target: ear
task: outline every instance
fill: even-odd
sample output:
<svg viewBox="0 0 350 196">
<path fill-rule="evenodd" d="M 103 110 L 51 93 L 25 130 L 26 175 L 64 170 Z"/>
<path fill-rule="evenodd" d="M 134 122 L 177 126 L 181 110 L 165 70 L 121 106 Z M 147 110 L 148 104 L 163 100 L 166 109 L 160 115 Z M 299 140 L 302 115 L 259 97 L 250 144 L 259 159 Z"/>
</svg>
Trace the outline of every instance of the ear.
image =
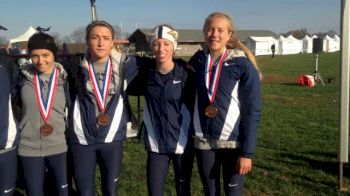
<svg viewBox="0 0 350 196">
<path fill-rule="evenodd" d="M 171 31 L 167 33 L 171 34 L 174 38 L 176 41 L 178 38 L 178 32 L 174 30 Z"/>
</svg>

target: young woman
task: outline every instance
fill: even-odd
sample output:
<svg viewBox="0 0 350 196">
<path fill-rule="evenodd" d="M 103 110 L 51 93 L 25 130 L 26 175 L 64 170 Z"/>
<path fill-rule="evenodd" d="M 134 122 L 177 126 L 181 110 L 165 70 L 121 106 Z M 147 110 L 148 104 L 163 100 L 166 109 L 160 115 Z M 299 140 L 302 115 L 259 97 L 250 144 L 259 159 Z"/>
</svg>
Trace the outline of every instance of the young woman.
<svg viewBox="0 0 350 196">
<path fill-rule="evenodd" d="M 124 105 L 125 97 L 125 89 L 127 85 L 137 74 L 137 62 L 136 58 L 127 57 L 123 54 L 116 51 L 113 47 L 114 30 L 110 24 L 104 21 L 94 21 L 86 27 L 86 42 L 88 49 L 76 75 L 76 95 L 73 110 L 71 115 L 72 121 L 72 130 L 70 135 L 71 147 L 73 154 L 77 185 L 80 195 L 86 196 L 91 195 L 95 195 L 95 175 L 96 161 L 98 161 L 101 173 L 101 179 L 103 195 L 117 195 L 123 152 L 123 141 L 126 137 L 126 127 L 128 116 Z"/>
<path fill-rule="evenodd" d="M 60 63 L 55 62 L 55 55 L 57 51 L 57 46 L 53 37 L 44 33 L 38 33 L 29 38 L 28 45 L 28 49 L 32 63 L 21 68 L 21 73 L 22 77 L 20 87 L 20 97 L 22 105 L 22 114 L 19 125 L 20 131 L 20 137 L 18 149 L 18 153 L 22 163 L 28 196 L 44 196 L 44 178 L 47 168 L 52 171 L 55 179 L 59 195 L 64 196 L 68 195 L 66 156 L 67 149 L 67 145 L 65 133 L 66 129 L 66 119 L 67 107 L 70 102 L 68 84 L 66 81 L 67 74 Z"/>
<path fill-rule="evenodd" d="M 259 74 L 254 57 L 248 49 L 235 38 L 235 31 L 230 17 L 223 13 L 215 12 L 207 17 L 204 24 L 203 30 L 205 42 L 209 50 L 199 51 L 191 58 L 190 63 L 195 68 L 196 82 L 196 93 L 194 113 L 195 144 L 198 166 L 204 189 L 205 196 L 220 195 L 220 172 L 222 167 L 224 190 L 226 195 L 241 195 L 242 193 L 244 175 L 251 171 L 252 165 L 252 156 L 256 146 L 257 128 L 260 115 L 260 81 Z"/>
<path fill-rule="evenodd" d="M 192 146 L 187 147 L 188 141 L 192 139 L 191 131 L 191 118 L 190 111 L 193 107 L 194 91 L 194 86 L 193 74 L 183 66 L 187 63 L 180 60 L 174 60 L 173 58 L 177 45 L 178 34 L 173 28 L 167 25 L 158 25 L 150 35 L 150 47 L 155 57 L 149 60 L 140 72 L 138 78 L 134 80 L 128 90 L 135 85 L 139 92 L 145 95 L 146 101 L 143 117 L 143 121 L 145 130 L 145 141 L 147 153 L 147 183 L 149 195 L 156 196 L 163 195 L 166 178 L 168 172 L 169 162 L 172 161 L 175 175 L 175 184 L 177 195 L 190 195 L 190 185 L 193 156 L 191 156 L 191 150 Z"/>
<path fill-rule="evenodd" d="M 1 91 L 0 96 L 0 112 L 1 110 L 0 119 L 0 174 L 0 195 L 12 195 L 15 191 L 16 186 L 17 168 L 17 155 L 18 133 L 13 113 L 12 104 L 12 97 L 13 99 L 15 94 L 14 90 L 16 86 L 17 82 L 17 77 L 18 71 L 15 70 L 17 66 L 12 63 L 10 58 L 7 53 L 2 53 L 0 56 L 0 76 L 1 80 L 0 87 Z"/>
</svg>

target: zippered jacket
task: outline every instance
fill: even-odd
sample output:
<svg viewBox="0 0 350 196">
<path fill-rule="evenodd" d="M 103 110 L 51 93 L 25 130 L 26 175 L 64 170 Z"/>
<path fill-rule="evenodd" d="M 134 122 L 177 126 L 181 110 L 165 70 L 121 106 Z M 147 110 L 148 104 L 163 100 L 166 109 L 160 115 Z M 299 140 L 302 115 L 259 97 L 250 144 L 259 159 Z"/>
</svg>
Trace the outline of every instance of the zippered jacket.
<svg viewBox="0 0 350 196">
<path fill-rule="evenodd" d="M 189 63 L 194 67 L 196 78 L 196 94 L 193 120 L 194 124 L 195 134 L 197 138 L 201 138 L 219 141 L 229 141 L 232 143 L 236 143 L 238 148 L 241 148 L 243 156 L 250 157 L 255 150 L 256 146 L 257 131 L 260 114 L 260 80 L 258 71 L 246 57 L 243 51 L 229 49 L 226 57 L 223 62 L 217 86 L 216 95 L 213 104 L 218 110 L 217 116 L 213 118 L 209 118 L 205 114 L 206 107 L 211 104 L 209 100 L 208 91 L 205 80 L 206 74 L 206 65 L 208 53 L 203 51 L 197 52 L 191 59 Z"/>
</svg>

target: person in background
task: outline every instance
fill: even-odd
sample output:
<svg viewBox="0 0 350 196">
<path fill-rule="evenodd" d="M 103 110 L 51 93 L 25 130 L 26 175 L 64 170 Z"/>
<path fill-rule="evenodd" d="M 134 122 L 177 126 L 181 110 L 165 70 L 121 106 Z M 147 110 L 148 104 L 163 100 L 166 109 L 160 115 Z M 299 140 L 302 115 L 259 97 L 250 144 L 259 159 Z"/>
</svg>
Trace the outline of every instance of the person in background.
<svg viewBox="0 0 350 196">
<path fill-rule="evenodd" d="M 21 116 L 19 124 L 20 133 L 20 137 L 18 149 L 18 154 L 21 160 L 26 186 L 28 196 L 44 196 L 44 178 L 47 169 L 52 173 L 56 183 L 56 187 L 60 196 L 68 196 L 67 171 L 67 162 L 66 121 L 66 115 L 70 101 L 66 72 L 61 64 L 55 62 L 55 55 L 57 51 L 57 46 L 53 37 L 47 34 L 39 32 L 31 36 L 28 42 L 28 49 L 32 64 L 21 67 L 20 92 L 20 99 L 22 104 Z"/>
<path fill-rule="evenodd" d="M 271 46 L 271 50 L 272 54 L 271 58 L 274 59 L 275 55 L 276 47 L 275 48 L 275 44 L 274 42 Z"/>
<path fill-rule="evenodd" d="M 196 151 L 198 167 L 204 190 L 204 195 L 209 196 L 214 196 L 221 195 L 220 190 L 220 172 L 222 167 L 222 171 L 225 195 L 242 195 L 243 183 L 244 176 L 252 170 L 252 157 L 256 147 L 257 130 L 260 114 L 260 78 L 255 59 L 251 52 L 240 42 L 235 38 L 235 30 L 231 18 L 224 13 L 216 12 L 211 14 L 206 18 L 203 29 L 204 37 L 207 49 L 196 53 L 188 63 L 194 67 L 196 80 L 195 84 L 196 90 L 194 113 L 193 117 L 195 133 L 194 144 Z"/>
<path fill-rule="evenodd" d="M 15 120 L 13 108 L 13 102 L 16 93 L 17 77 L 18 72 L 17 67 L 12 61 L 12 60 L 8 53 L 0 53 L 0 75 L 1 81 L 0 86 L 1 90 L 0 97 L 0 109 L 1 113 L 0 118 L 0 164 L 0 195 L 12 196 L 16 189 L 17 169 L 17 154 L 18 134 L 17 124 Z"/>
<path fill-rule="evenodd" d="M 144 135 L 145 144 L 147 152 L 147 180 L 148 194 L 152 196 L 159 196 L 164 194 L 164 189 L 170 161 L 172 161 L 175 175 L 175 185 L 177 195 L 191 195 L 190 190 L 190 184 L 193 159 L 194 155 L 191 144 L 193 130 L 191 116 L 193 106 L 194 94 L 194 79 L 192 71 L 185 68 L 186 62 L 178 59 L 173 59 L 177 44 L 178 35 L 177 31 L 168 25 L 160 25 L 155 27 L 149 37 L 150 47 L 154 55 L 155 59 L 148 59 L 147 65 L 139 72 L 139 76 L 130 85 L 128 90 L 132 90 L 132 85 L 139 92 L 145 96 L 146 102 L 143 115 Z"/>
<path fill-rule="evenodd" d="M 95 21 L 86 26 L 86 42 L 88 49 L 76 74 L 74 105 L 70 114 L 70 124 L 71 128 L 70 137 L 71 149 L 73 154 L 76 183 L 80 195 L 86 196 L 95 195 L 95 177 L 96 161 L 98 161 L 101 174 L 101 182 L 103 195 L 118 195 L 118 187 L 120 175 L 123 151 L 123 142 L 126 138 L 126 130 L 128 118 L 127 109 L 125 106 L 126 97 L 125 92 L 128 83 L 137 75 L 138 69 L 137 59 L 125 55 L 116 51 L 113 46 L 114 30 L 110 24 L 104 21 Z"/>
</svg>

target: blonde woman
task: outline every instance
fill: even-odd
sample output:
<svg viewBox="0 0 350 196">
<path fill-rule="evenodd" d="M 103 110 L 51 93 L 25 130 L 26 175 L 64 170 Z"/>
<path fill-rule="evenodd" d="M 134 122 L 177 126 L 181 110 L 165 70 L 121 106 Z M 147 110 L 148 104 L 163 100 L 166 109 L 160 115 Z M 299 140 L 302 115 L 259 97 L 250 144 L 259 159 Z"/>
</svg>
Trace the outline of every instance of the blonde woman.
<svg viewBox="0 0 350 196">
<path fill-rule="evenodd" d="M 216 12 L 207 17 L 204 24 L 203 31 L 205 42 L 208 50 L 199 51 L 191 58 L 190 63 L 195 70 L 196 80 L 196 94 L 193 120 L 195 132 L 194 145 L 196 149 L 197 160 L 198 166 L 204 189 L 204 195 L 209 196 L 220 195 L 220 172 L 222 168 L 222 171 L 225 195 L 242 195 L 243 181 L 244 176 L 252 170 L 252 158 L 256 145 L 257 130 L 260 114 L 260 80 L 259 73 L 254 57 L 250 51 L 235 38 L 235 31 L 230 17 L 224 13 Z"/>
</svg>

